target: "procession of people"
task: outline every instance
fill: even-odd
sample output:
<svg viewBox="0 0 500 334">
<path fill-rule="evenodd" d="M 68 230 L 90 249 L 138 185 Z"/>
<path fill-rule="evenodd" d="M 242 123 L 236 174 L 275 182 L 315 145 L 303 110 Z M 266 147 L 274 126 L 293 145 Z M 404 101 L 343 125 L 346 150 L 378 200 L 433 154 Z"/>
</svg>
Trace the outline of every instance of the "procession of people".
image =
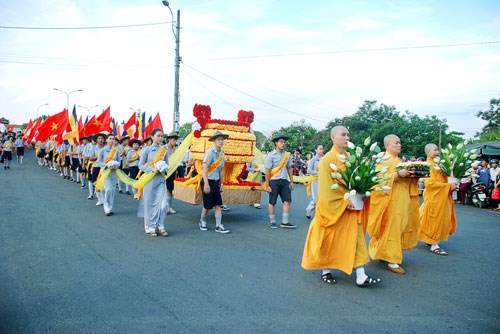
<svg viewBox="0 0 500 334">
<path fill-rule="evenodd" d="M 305 210 L 306 219 L 311 219 L 303 251 L 302 264 L 303 269 L 320 271 L 321 283 L 336 284 L 335 270 L 354 275 L 357 287 L 370 287 L 379 285 L 383 279 L 366 273 L 365 268 L 370 261 L 377 260 L 383 262 L 388 271 L 401 275 L 407 272 L 403 266 L 404 252 L 412 249 L 421 241 L 433 254 L 445 256 L 449 253 L 441 245 L 456 231 L 457 221 L 452 193 L 458 189 L 458 184 L 452 182 L 437 168 L 431 168 L 430 177 L 426 178 L 422 204 L 419 203 L 418 179 L 412 176 L 412 171 L 396 168 L 401 161 L 402 144 L 398 136 L 389 133 L 384 139 L 385 151 L 378 168 L 387 170 L 389 191 L 374 193 L 361 210 L 355 209 L 352 202 L 344 196 L 343 190 L 331 187 L 331 164 L 342 171 L 346 162 L 338 157 L 345 154 L 350 140 L 349 129 L 336 125 L 331 131 L 332 148 L 325 154 L 323 143 L 318 143 L 310 160 L 302 163 L 306 166 L 310 199 Z M 116 192 L 125 193 L 140 200 L 137 215 L 144 220 L 144 232 L 149 236 L 168 236 L 167 226 L 168 216 L 177 213 L 173 208 L 177 172 L 169 172 L 170 159 L 176 150 L 179 135 L 174 132 L 167 135 L 160 129 L 155 129 L 142 141 L 125 135 L 118 140 L 114 134 L 103 133 L 82 137 L 79 143 L 58 143 L 50 138 L 43 142 L 37 141 L 34 145 L 38 164 L 58 173 L 63 178 L 88 188 L 88 200 L 96 199 L 96 206 L 102 206 L 104 215 L 110 216 L 119 211 L 114 202 Z M 274 150 L 265 155 L 262 168 L 264 181 L 261 191 L 268 194 L 268 226 L 272 229 L 294 229 L 296 224 L 291 223 L 290 214 L 295 183 L 294 174 L 298 156 L 287 151 L 287 135 L 277 134 L 272 139 Z M 202 195 L 202 206 L 198 226 L 200 231 L 208 231 L 208 213 L 214 209 L 215 232 L 226 235 L 231 231 L 222 224 L 225 161 L 224 144 L 229 135 L 217 131 L 208 140 L 214 145 L 206 151 L 199 171 L 193 163 L 189 163 L 189 151 L 180 168 L 190 168 L 189 174 L 200 174 L 199 190 Z M 11 138 L 2 144 L 2 157 L 10 162 L 13 150 L 17 148 L 18 162 L 22 163 L 25 144 L 19 136 L 15 141 Z M 434 167 L 436 158 L 440 153 L 437 145 L 430 143 L 424 147 L 428 163 Z M 276 207 L 278 199 L 282 202 L 281 222 L 277 224 Z M 249 178 L 256 179 L 253 173 Z M 260 174 L 259 168 L 254 172 Z"/>
</svg>

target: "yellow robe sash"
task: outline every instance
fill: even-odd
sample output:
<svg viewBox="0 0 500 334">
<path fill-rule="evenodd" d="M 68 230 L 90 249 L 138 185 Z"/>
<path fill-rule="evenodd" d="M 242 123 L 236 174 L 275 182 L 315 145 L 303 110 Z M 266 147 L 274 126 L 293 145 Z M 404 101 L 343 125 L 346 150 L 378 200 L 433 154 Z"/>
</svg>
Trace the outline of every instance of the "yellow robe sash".
<svg viewBox="0 0 500 334">
<path fill-rule="evenodd" d="M 275 167 L 270 170 L 269 181 L 267 181 L 266 181 L 265 185 L 266 189 L 269 185 L 269 182 L 271 179 L 283 170 L 283 168 L 287 165 L 290 155 L 290 153 L 286 151 L 283 157 L 276 167 Z"/>
<path fill-rule="evenodd" d="M 101 192 L 104 188 L 104 186 L 105 182 L 111 171 L 111 169 L 102 170 L 104 169 L 102 168 L 101 168 L 98 175 L 96 182 L 95 187 L 96 192 Z M 114 147 L 113 148 L 104 159 L 104 164 L 106 164 L 113 160 L 116 155 L 117 149 L 118 148 Z"/>
<path fill-rule="evenodd" d="M 157 174 L 157 170 L 153 172 L 148 172 L 144 173 L 140 176 L 135 184 L 135 188 L 137 188 L 137 191 L 134 197 L 138 200 L 142 197 L 143 189 L 155 176 Z M 168 152 L 166 150 L 162 145 L 155 155 L 152 161 L 148 164 L 151 168 L 159 161 L 164 159 L 166 153 Z"/>
</svg>

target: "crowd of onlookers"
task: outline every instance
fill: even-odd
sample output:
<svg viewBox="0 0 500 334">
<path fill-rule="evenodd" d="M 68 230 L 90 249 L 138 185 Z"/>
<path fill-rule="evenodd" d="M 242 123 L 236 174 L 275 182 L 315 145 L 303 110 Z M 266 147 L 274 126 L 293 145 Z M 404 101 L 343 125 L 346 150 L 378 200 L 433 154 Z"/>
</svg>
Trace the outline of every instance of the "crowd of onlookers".
<svg viewBox="0 0 500 334">
<path fill-rule="evenodd" d="M 480 163 L 476 162 L 473 163 L 470 170 L 470 175 L 461 179 L 458 195 L 458 203 L 466 203 L 466 195 L 469 188 L 473 185 L 479 183 L 485 185 L 487 192 L 490 197 L 492 204 L 496 204 L 496 210 L 500 210 L 500 167 L 498 166 L 499 162 L 497 159 L 482 159 Z"/>
</svg>

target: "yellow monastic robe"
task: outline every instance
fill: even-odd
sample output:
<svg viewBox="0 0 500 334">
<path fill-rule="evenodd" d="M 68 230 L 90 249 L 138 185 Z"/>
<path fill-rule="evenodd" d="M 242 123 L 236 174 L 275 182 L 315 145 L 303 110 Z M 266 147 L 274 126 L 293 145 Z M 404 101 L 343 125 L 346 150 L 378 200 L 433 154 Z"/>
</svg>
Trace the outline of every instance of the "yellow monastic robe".
<svg viewBox="0 0 500 334">
<path fill-rule="evenodd" d="M 425 180 L 425 188 L 423 196 L 424 200 L 420 210 L 420 219 L 421 229 L 419 235 L 419 240 L 429 244 L 436 244 L 442 241 L 446 241 L 450 235 L 454 233 L 456 229 L 456 225 L 455 204 L 452 198 L 451 191 L 451 184 L 448 183 L 447 176 L 439 170 L 434 169 L 435 164 L 432 159 L 427 159 L 431 166 L 430 177 Z"/>
<path fill-rule="evenodd" d="M 334 162 L 340 170 L 345 169 L 344 163 L 338 159 L 338 151 L 333 147 L 321 160 L 319 164 L 318 196 L 315 216 L 310 225 L 303 253 L 302 267 L 308 270 L 331 269 L 338 269 L 350 275 L 354 268 L 364 265 L 369 261 L 362 224 L 364 215 L 364 211 L 352 211 L 347 209 L 349 202 L 343 198 L 345 191 L 342 187 L 336 190 L 331 189 L 332 181 L 330 164 Z"/>
<path fill-rule="evenodd" d="M 401 264 L 403 259 L 403 250 L 415 247 L 418 241 L 419 224 L 418 183 L 418 178 L 398 178 L 396 175 L 396 166 L 402 161 L 396 156 L 385 154 L 390 157 L 381 164 L 380 168 L 387 167 L 388 171 L 387 174 L 393 177 L 387 182 L 391 189 L 389 192 L 374 192 L 370 201 L 370 212 L 368 218 L 368 222 L 367 231 L 371 238 L 369 245 L 369 254 L 372 259 L 383 260 L 388 262 Z"/>
</svg>

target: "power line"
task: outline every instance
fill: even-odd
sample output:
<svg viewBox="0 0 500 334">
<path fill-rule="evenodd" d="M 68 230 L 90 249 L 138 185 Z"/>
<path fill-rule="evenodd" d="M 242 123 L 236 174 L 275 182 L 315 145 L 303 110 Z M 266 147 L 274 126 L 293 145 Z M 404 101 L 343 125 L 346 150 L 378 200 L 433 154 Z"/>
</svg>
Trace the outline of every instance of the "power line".
<svg viewBox="0 0 500 334">
<path fill-rule="evenodd" d="M 237 60 L 256 59 L 265 58 L 288 57 L 306 56 L 317 55 L 328 55 L 337 54 L 358 53 L 373 52 L 386 51 L 395 51 L 404 50 L 421 49 L 438 48 L 461 47 L 472 46 L 489 45 L 500 44 L 500 40 L 496 40 L 494 41 L 473 42 L 467 43 L 459 43 L 437 44 L 410 46 L 375 48 L 348 49 L 342 50 L 323 51 L 311 52 L 281 53 L 260 55 L 238 56 L 234 56 L 214 58 L 210 58 L 192 59 L 198 61 L 209 61 L 232 60 Z"/>
<path fill-rule="evenodd" d="M 222 102 L 228 105 L 229 105 L 235 109 L 238 109 L 234 104 L 226 100 L 217 94 L 213 92 L 213 91 L 197 80 L 187 71 L 183 70 L 184 74 L 188 76 L 191 80 L 197 84 L 211 94 L 217 98 Z"/>
<path fill-rule="evenodd" d="M 127 28 L 151 26 L 171 24 L 175 21 L 162 21 L 160 22 L 145 23 L 133 24 L 121 25 L 99 26 L 86 26 L 64 27 L 46 27 L 24 26 L 6 26 L 0 25 L 0 29 L 23 30 L 83 30 L 104 29 Z"/>
<path fill-rule="evenodd" d="M 201 71 L 183 62 L 183 65 L 200 74 L 222 85 L 238 92 L 243 95 L 247 96 L 277 109 L 293 114 L 303 117 L 309 120 L 315 120 L 319 122 L 325 122 L 325 119 L 320 119 L 309 116 L 311 115 L 302 114 L 280 106 L 268 101 L 249 93 L 225 83 L 208 74 Z"/>
</svg>

